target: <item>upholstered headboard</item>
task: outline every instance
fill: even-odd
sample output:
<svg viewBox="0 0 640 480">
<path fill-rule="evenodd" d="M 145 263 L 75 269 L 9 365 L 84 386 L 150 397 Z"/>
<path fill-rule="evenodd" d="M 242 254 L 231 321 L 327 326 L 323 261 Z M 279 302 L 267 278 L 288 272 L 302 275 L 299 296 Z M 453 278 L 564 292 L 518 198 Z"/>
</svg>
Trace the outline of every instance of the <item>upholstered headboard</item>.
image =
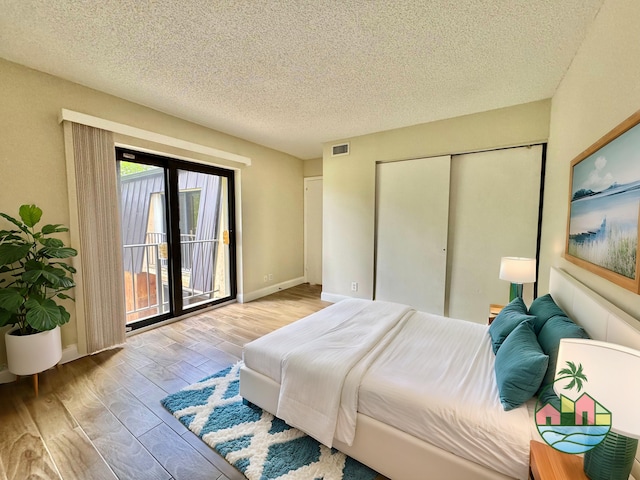
<svg viewBox="0 0 640 480">
<path fill-rule="evenodd" d="M 558 305 L 564 310 L 567 315 L 586 330 L 593 339 L 619 344 L 640 350 L 640 322 L 609 302 L 567 273 L 552 266 L 550 274 L 550 293 Z"/>
</svg>

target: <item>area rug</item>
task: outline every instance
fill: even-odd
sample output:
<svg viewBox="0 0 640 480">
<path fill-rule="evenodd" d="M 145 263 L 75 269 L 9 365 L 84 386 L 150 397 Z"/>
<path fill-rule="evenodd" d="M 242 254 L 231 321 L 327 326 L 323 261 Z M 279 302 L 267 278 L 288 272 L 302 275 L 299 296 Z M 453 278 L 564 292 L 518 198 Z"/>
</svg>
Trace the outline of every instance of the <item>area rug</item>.
<svg viewBox="0 0 640 480">
<path fill-rule="evenodd" d="M 234 365 L 166 397 L 162 401 L 163 406 L 193 432 L 246 476 L 250 480 L 267 480 L 271 479 L 288 480 L 371 480 L 378 476 L 376 472 L 338 451 L 327 447 L 258 407 L 245 405 L 239 394 L 239 372 L 242 362 Z"/>
</svg>

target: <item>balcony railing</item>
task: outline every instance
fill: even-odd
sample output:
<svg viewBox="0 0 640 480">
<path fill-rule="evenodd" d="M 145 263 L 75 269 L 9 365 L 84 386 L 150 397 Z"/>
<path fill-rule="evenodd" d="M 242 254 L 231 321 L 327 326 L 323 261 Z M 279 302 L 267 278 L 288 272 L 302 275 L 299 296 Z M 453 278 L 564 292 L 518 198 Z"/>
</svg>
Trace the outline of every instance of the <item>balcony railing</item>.
<svg viewBox="0 0 640 480">
<path fill-rule="evenodd" d="M 181 234 L 180 237 L 183 270 L 187 269 L 191 269 L 191 261 L 193 257 L 192 246 L 190 247 L 185 244 L 196 240 L 196 236 L 192 234 Z M 166 239 L 166 233 L 156 232 L 148 232 L 146 235 L 146 244 L 157 244 L 162 245 L 160 254 L 163 254 L 164 258 L 160 257 L 166 267 L 167 256 L 166 247 L 167 240 Z"/>
<path fill-rule="evenodd" d="M 140 319 L 169 311 L 168 258 L 166 235 L 161 233 L 147 233 L 147 243 L 124 245 L 126 301 L 127 323 Z M 191 305 L 211 299 L 218 290 L 215 286 L 214 276 L 215 272 L 214 250 L 218 239 L 195 240 L 195 235 L 181 235 L 181 246 L 182 268 L 181 273 L 183 306 Z"/>
</svg>

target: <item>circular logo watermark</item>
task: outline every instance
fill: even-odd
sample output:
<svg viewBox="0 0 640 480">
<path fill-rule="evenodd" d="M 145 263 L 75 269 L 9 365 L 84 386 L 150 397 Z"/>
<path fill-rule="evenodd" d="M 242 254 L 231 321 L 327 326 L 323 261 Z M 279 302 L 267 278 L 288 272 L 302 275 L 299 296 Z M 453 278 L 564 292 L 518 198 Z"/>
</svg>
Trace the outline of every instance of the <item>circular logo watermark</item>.
<svg viewBox="0 0 640 480">
<path fill-rule="evenodd" d="M 603 441 L 611 428 L 611 412 L 585 391 L 582 392 L 584 383 L 587 383 L 587 377 L 582 368 L 581 364 L 576 365 L 572 362 L 567 362 L 566 367 L 559 371 L 552 384 L 547 385 L 541 392 L 536 403 L 535 420 L 538 431 L 545 442 L 552 447 L 565 453 L 578 454 L 587 452 Z M 562 388 L 564 392 L 576 390 L 575 394 L 572 399 L 562 393 L 559 398 L 552 389 L 553 383 L 569 380 L 568 384 Z"/>
</svg>

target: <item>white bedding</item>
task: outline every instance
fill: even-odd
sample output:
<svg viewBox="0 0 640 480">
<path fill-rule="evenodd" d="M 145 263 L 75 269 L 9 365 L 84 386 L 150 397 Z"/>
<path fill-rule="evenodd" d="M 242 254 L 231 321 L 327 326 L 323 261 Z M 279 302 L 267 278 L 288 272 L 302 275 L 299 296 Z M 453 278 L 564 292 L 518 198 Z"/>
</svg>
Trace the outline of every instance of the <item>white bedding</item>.
<svg viewBox="0 0 640 480">
<path fill-rule="evenodd" d="M 346 318 L 350 318 L 360 312 L 369 305 L 370 301 L 350 299 L 332 305 L 282 328 L 274 331 L 247 344 L 243 351 L 244 362 L 254 370 L 272 379 L 281 384 L 281 360 L 289 351 L 322 335 L 338 325 Z"/>
<path fill-rule="evenodd" d="M 358 387 L 362 376 L 385 342 L 384 338 L 393 339 L 393 332 L 399 330 L 404 320 L 413 310 L 404 305 L 387 302 L 373 302 L 351 299 L 340 306 L 323 310 L 316 317 L 313 325 L 302 329 L 297 326 L 293 332 L 289 331 L 287 339 L 277 339 L 275 334 L 268 342 L 276 340 L 281 353 L 280 393 L 276 415 L 290 425 L 302 430 L 330 448 L 335 438 L 351 445 L 355 431 Z M 252 352 L 261 350 L 252 345 L 246 350 L 245 361 L 252 362 Z M 314 341 L 304 341 L 312 331 Z M 315 327 L 315 323 L 321 323 L 324 328 Z M 340 315 L 332 315 L 334 310 L 340 311 Z"/>
<path fill-rule="evenodd" d="M 500 404 L 494 374 L 494 359 L 486 326 L 413 311 L 407 308 L 400 329 L 383 338 L 384 350 L 380 347 L 353 368 L 347 365 L 342 369 L 361 381 L 360 388 L 342 390 L 336 434 L 341 441 L 350 445 L 349 425 L 355 418 L 355 410 L 453 453 L 494 470 L 519 478 L 527 478 L 528 457 L 531 422 L 526 405 L 506 413 Z M 345 300 L 246 345 L 243 358 L 247 367 L 271 378 L 282 385 L 285 360 L 291 351 L 305 349 L 304 344 L 337 331 L 342 323 L 358 314 L 370 315 L 370 309 L 381 303 L 362 300 Z M 316 389 L 319 404 L 335 405 L 338 394 L 324 395 Z M 303 379 L 299 385 L 313 385 L 313 374 L 301 368 Z M 323 350 L 314 347 L 314 355 L 320 356 Z M 351 379 L 347 377 L 345 384 L 350 385 Z M 342 339 L 343 346 L 350 345 Z M 301 409 L 300 417 L 306 416 Z"/>
<path fill-rule="evenodd" d="M 360 387 L 358 411 L 431 443 L 450 452 L 508 475 L 524 478 L 528 477 L 529 443 L 532 423 L 526 405 L 508 412 L 504 411 L 499 399 L 494 372 L 495 356 L 491 349 L 487 326 L 418 312 L 408 319 L 400 333 L 377 358 L 364 376 Z"/>
</svg>

